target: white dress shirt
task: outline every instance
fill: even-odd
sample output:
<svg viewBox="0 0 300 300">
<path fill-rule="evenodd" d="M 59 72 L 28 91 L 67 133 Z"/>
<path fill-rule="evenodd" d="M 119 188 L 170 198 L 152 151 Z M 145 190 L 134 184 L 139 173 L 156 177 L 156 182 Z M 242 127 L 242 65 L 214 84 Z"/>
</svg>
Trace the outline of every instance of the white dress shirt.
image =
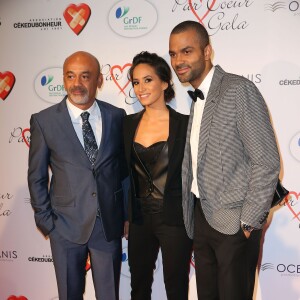
<svg viewBox="0 0 300 300">
<path fill-rule="evenodd" d="M 198 156 L 199 142 L 201 122 L 206 100 L 211 83 L 215 69 L 214 65 L 198 88 L 203 92 L 204 100 L 198 98 L 194 105 L 194 113 L 192 125 L 191 129 L 190 142 L 191 153 L 192 163 L 192 167 L 193 179 L 191 187 L 191 192 L 199 199 L 199 189 L 197 184 Z"/>
<path fill-rule="evenodd" d="M 101 112 L 99 106 L 95 101 L 93 105 L 87 110 L 90 113 L 89 120 L 90 123 L 94 133 L 98 147 L 98 149 L 101 141 L 102 133 L 102 123 Z M 67 99 L 66 104 L 67 102 L 67 106 L 71 119 L 74 129 L 84 149 L 84 143 L 82 131 L 82 122 L 81 113 L 85 111 L 75 106 Z"/>
</svg>

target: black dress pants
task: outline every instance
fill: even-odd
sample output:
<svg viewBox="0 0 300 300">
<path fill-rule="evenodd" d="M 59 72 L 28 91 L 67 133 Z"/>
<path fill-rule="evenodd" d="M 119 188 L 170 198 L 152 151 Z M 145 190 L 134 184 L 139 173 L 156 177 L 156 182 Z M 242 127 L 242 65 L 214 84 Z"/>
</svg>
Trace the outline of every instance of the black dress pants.
<svg viewBox="0 0 300 300">
<path fill-rule="evenodd" d="M 195 209 L 195 223 L 194 250 L 196 274 L 197 290 L 199 300 L 251 300 L 253 293 L 255 277 L 255 272 L 259 254 L 261 234 L 261 230 L 254 230 L 247 240 L 242 229 L 233 235 L 222 234 L 211 227 L 206 220 L 201 207 L 200 200 L 197 198 Z"/>
<path fill-rule="evenodd" d="M 147 214 L 143 216 L 143 225 L 130 224 L 128 246 L 128 256 L 131 275 L 131 300 L 151 300 L 153 276 L 160 247 L 161 249 L 163 264 L 162 262 L 165 287 L 168 300 L 188 300 L 188 295 L 189 275 L 192 246 L 192 240 L 188 238 L 184 226 L 170 226 L 163 223 L 162 213 L 157 213 L 153 214 Z"/>
</svg>

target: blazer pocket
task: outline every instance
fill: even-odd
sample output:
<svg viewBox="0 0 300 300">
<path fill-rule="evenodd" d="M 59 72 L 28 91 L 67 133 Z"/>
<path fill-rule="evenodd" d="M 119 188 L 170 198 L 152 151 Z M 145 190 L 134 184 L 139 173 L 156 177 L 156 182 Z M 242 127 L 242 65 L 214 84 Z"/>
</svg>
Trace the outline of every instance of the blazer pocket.
<svg viewBox="0 0 300 300">
<path fill-rule="evenodd" d="M 57 196 L 53 196 L 52 199 L 52 203 L 54 206 L 67 207 L 74 207 L 75 205 L 75 201 L 70 197 Z"/>
<path fill-rule="evenodd" d="M 245 186 L 244 188 L 239 189 L 235 189 L 221 193 L 220 198 L 222 205 L 222 207 L 232 209 L 230 208 L 235 208 L 240 207 L 243 205 L 245 197 L 246 191 L 247 190 Z"/>
</svg>

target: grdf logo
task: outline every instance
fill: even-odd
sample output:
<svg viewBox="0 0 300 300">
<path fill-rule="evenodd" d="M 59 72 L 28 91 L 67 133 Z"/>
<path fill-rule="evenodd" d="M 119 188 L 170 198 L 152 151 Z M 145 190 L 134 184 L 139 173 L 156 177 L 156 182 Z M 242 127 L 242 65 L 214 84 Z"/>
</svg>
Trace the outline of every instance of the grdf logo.
<svg viewBox="0 0 300 300">
<path fill-rule="evenodd" d="M 118 7 L 116 10 L 116 18 L 119 19 L 125 16 L 129 11 L 129 7 L 125 7 L 121 8 L 122 7 Z"/>
</svg>

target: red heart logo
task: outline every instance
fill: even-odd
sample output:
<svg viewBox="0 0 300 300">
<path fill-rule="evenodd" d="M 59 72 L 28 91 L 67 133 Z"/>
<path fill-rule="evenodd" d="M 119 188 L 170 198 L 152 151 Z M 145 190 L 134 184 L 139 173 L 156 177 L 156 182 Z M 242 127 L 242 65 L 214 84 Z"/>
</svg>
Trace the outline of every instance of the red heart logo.
<svg viewBox="0 0 300 300">
<path fill-rule="evenodd" d="M 288 200 L 288 196 L 286 196 L 285 201 L 285 202 L 287 206 L 290 210 L 292 213 L 294 217 L 294 219 L 297 219 L 300 223 L 300 210 L 296 211 L 291 204 L 291 201 Z M 299 199 L 300 193 L 298 193 L 291 191 L 293 192 L 289 192 L 289 194 L 290 196 L 295 196 L 293 197 L 292 198 L 293 204 L 294 202 L 294 198 L 295 198 L 297 202 Z"/>
<path fill-rule="evenodd" d="M 13 88 L 13 87 L 15 83 L 15 78 L 14 74 L 9 71 L 7 71 L 3 73 L 0 72 L 0 98 L 4 101 L 8 96 Z"/>
<path fill-rule="evenodd" d="M 123 72 L 126 67 L 130 68 L 132 64 L 131 63 L 127 63 L 122 67 L 118 65 L 112 66 L 110 70 L 110 73 L 112 78 L 114 82 L 120 90 L 125 96 L 127 96 L 125 92 L 126 87 L 127 87 L 130 82 L 126 75 L 125 79 L 125 83 L 122 88 L 118 82 L 122 77 Z M 113 72 L 117 70 L 120 70 L 118 71 L 122 74 L 121 75 L 116 72 L 116 73 Z"/>
<path fill-rule="evenodd" d="M 30 147 L 30 130 L 29 128 L 25 128 L 22 132 L 22 136 L 23 140 L 28 147 Z M 28 134 L 29 132 L 29 136 Z"/>
<path fill-rule="evenodd" d="M 192 4 L 192 0 L 188 0 L 188 3 L 191 10 L 201 24 L 204 25 L 203 22 L 203 21 L 207 15 L 208 15 L 215 4 L 216 2 L 216 0 L 213 0 L 205 13 L 201 16 L 200 17 L 194 8 Z M 200 0 L 200 1 L 202 5 L 202 0 Z"/>
<path fill-rule="evenodd" d="M 191 258 L 190 263 L 195 269 L 195 263 L 194 252 L 193 252 Z"/>
<path fill-rule="evenodd" d="M 85 268 L 86 272 L 90 270 L 91 266 L 90 256 L 88 256 L 88 259 L 87 259 Z"/>
<path fill-rule="evenodd" d="M 79 35 L 86 25 L 89 19 L 91 14 L 91 10 L 89 6 L 83 3 L 79 4 L 80 5 L 71 4 L 66 8 L 63 14 L 66 21 L 69 26 L 73 31 L 76 35 Z"/>
<path fill-rule="evenodd" d="M 8 297 L 7 300 L 29 300 L 24 296 L 17 296 L 19 297 L 12 295 Z"/>
</svg>

